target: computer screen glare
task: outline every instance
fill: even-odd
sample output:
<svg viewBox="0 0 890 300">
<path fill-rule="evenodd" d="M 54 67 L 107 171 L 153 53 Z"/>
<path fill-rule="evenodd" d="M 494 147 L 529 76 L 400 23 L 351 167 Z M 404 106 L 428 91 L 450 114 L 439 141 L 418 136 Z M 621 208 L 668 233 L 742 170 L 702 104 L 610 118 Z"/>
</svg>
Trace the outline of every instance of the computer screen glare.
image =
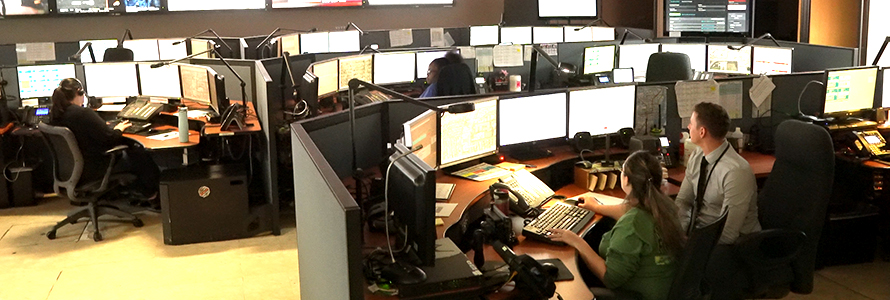
<svg viewBox="0 0 890 300">
<path fill-rule="evenodd" d="M 357 56 L 340 58 L 339 63 L 339 81 L 341 90 L 347 89 L 349 80 L 354 79 L 358 79 L 367 82 L 372 82 L 373 80 L 372 55 L 371 54 Z"/>
<path fill-rule="evenodd" d="M 494 153 L 497 149 L 497 98 L 493 97 L 475 102 L 475 110 L 471 112 L 458 114 L 445 113 L 441 118 L 440 154 L 441 160 L 441 166 L 445 167 Z"/>
<path fill-rule="evenodd" d="M 62 79 L 75 77 L 75 71 L 74 64 L 59 64 L 56 65 L 17 66 L 19 88 L 19 94 L 20 98 L 51 97 L 54 91 L 59 85 Z"/>
<path fill-rule="evenodd" d="M 374 54 L 374 66 L 373 70 L 374 74 L 374 84 L 387 84 L 396 83 L 413 82 L 415 78 L 416 64 L 416 58 L 415 53 L 409 52 L 404 52 L 400 53 L 384 53 Z"/>
<path fill-rule="evenodd" d="M 689 57 L 692 70 L 702 72 L 706 70 L 707 60 L 707 45 L 703 44 L 661 44 L 661 51 L 663 52 L 684 53 Z"/>
<path fill-rule="evenodd" d="M 614 68 L 615 54 L 615 45 L 607 45 L 603 46 L 597 46 L 585 48 L 583 59 L 584 60 L 583 73 L 586 74 L 590 74 L 610 71 Z"/>
<path fill-rule="evenodd" d="M 533 27 L 533 41 L 535 44 L 546 43 L 562 43 L 564 39 L 563 34 L 563 29 L 560 27 Z"/>
<path fill-rule="evenodd" d="M 566 93 L 549 94 L 506 99 L 499 99 L 498 118 L 499 146 L 518 144 L 561 137 L 566 137 L 567 116 Z M 530 122 L 529 117 L 541 118 L 541 122 Z"/>
<path fill-rule="evenodd" d="M 494 45 L 499 44 L 499 26 L 495 25 L 489 26 L 470 26 L 470 46 L 485 45 Z"/>
<path fill-rule="evenodd" d="M 597 4 L 598 0 L 538 0 L 538 17 L 593 17 L 597 16 Z"/>
<path fill-rule="evenodd" d="M 417 74 L 417 78 L 427 78 L 427 72 L 429 68 L 430 63 L 434 60 L 439 58 L 443 58 L 448 51 L 430 51 L 428 52 L 417 52 L 416 55 Z"/>
<path fill-rule="evenodd" d="M 107 63 L 83 64 L 86 90 L 90 96 L 101 97 L 126 97 L 139 95 L 137 76 L 137 68 L 135 63 L 130 62 L 128 63 Z"/>
<path fill-rule="evenodd" d="M 752 68 L 753 74 L 763 74 L 767 75 L 782 74 L 790 74 L 792 71 L 792 48 L 780 48 L 770 47 L 754 46 L 753 53 L 754 60 Z"/>
<path fill-rule="evenodd" d="M 599 135 L 615 133 L 620 129 L 634 126 L 636 90 L 634 85 L 619 86 L 572 91 L 569 92 L 569 118 L 568 122 L 569 136 L 573 136 L 578 132 L 586 131 L 594 135 Z"/>
<path fill-rule="evenodd" d="M 708 46 L 708 72 L 717 73 L 744 74 L 751 74 L 751 57 L 752 47 L 745 47 L 739 50 L 733 50 L 724 45 L 712 44 Z"/>
<path fill-rule="evenodd" d="M 328 52 L 353 52 L 361 50 L 360 41 L 360 33 L 357 31 L 344 31 L 340 32 L 330 32 L 328 42 L 329 40 Z"/>
<path fill-rule="evenodd" d="M 179 65 L 168 65 L 155 68 L 151 68 L 149 63 L 138 63 L 139 70 L 140 86 L 141 94 L 147 96 L 152 96 L 172 98 L 182 98 L 182 94 L 180 80 Z"/>
<path fill-rule="evenodd" d="M 853 111 L 872 108 L 874 104 L 874 100 L 877 77 L 877 67 L 871 67 L 867 68 L 842 70 L 826 70 L 826 88 L 824 108 L 823 110 L 824 114 L 829 114 L 839 112 Z"/>
<path fill-rule="evenodd" d="M 619 45 L 619 68 L 633 68 L 635 76 L 635 81 L 644 82 L 647 70 L 649 55 L 659 52 L 659 44 L 641 44 Z"/>
<path fill-rule="evenodd" d="M 437 161 L 437 151 L 438 145 L 436 112 L 429 110 L 403 124 L 403 130 L 405 137 L 405 145 L 410 148 L 416 145 L 422 145 L 422 148 L 414 153 L 416 155 L 428 165 L 434 168 L 438 166 Z"/>
</svg>

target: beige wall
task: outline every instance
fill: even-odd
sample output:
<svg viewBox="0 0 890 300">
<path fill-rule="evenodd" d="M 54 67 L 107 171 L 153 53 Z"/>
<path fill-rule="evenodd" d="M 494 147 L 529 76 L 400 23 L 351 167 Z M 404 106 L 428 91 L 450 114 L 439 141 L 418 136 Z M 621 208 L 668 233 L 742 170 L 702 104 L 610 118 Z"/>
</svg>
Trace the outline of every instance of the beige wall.
<svg viewBox="0 0 890 300">
<path fill-rule="evenodd" d="M 810 43 L 815 44 L 859 48 L 860 6 L 862 0 L 812 0 L 811 5 L 810 34 Z"/>
<path fill-rule="evenodd" d="M 221 35 L 231 37 L 265 35 L 277 28 L 307 29 L 315 27 L 322 31 L 342 29 L 349 22 L 353 22 L 365 30 L 405 28 L 454 27 L 482 24 L 494 24 L 499 22 L 505 0 L 455 0 L 453 7 L 384 7 L 305 9 L 289 9 L 262 11 L 185 12 L 141 15 L 106 16 L 57 16 L 0 20 L 0 44 L 7 44 L 27 42 L 60 42 L 90 39 L 118 38 L 129 28 L 135 38 L 168 38 L 189 36 L 209 28 L 213 29 Z"/>
</svg>

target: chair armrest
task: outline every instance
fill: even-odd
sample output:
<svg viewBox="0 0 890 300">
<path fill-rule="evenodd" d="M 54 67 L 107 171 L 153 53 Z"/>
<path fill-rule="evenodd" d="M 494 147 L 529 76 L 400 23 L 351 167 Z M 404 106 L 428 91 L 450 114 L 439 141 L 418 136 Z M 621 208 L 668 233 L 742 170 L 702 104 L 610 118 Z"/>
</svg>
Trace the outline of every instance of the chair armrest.
<svg viewBox="0 0 890 300">
<path fill-rule="evenodd" d="M 118 145 L 108 150 L 103 154 L 106 155 L 111 155 L 125 150 L 129 148 L 128 147 L 127 145 Z"/>
<path fill-rule="evenodd" d="M 804 232 L 796 230 L 786 229 L 768 229 L 757 233 L 746 236 L 739 240 L 735 247 L 736 252 L 741 260 L 747 265 L 753 269 L 769 269 L 777 266 L 789 264 L 793 258 L 797 256 L 806 240 L 806 236 Z"/>
</svg>

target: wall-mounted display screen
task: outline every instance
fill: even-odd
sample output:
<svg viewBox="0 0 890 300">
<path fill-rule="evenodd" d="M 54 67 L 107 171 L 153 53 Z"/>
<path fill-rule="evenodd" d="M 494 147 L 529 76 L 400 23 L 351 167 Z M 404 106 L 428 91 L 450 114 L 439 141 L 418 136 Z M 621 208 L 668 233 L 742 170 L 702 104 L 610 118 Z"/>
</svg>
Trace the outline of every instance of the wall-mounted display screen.
<svg viewBox="0 0 890 300">
<path fill-rule="evenodd" d="M 674 33 L 701 33 L 708 32 L 745 33 L 750 32 L 750 28 L 753 0 L 664 0 L 665 9 L 665 27 L 667 32 Z"/>
<path fill-rule="evenodd" d="M 266 0 L 168 0 L 168 11 L 189 11 L 212 10 L 229 10 L 252 9 L 264 9 Z"/>
<path fill-rule="evenodd" d="M 449 5 L 453 4 L 453 0 L 368 0 L 368 5 Z"/>
<path fill-rule="evenodd" d="M 538 0 L 538 16 L 543 18 L 546 17 L 597 17 L 597 4 L 600 0 Z"/>
<path fill-rule="evenodd" d="M 47 1 L 39 0 L 25 0 L 19 1 L 4 1 L 2 13 L 0 16 L 27 15 L 40 15 L 48 13 L 48 8 Z"/>
<path fill-rule="evenodd" d="M 107 1 L 85 0 L 57 0 L 57 8 L 60 13 L 104 13 L 109 12 L 118 13 L 148 11 L 157 11 L 161 9 L 161 0 L 121 0 Z"/>
<path fill-rule="evenodd" d="M 286 8 L 309 7 L 325 7 L 348 6 L 362 6 L 362 0 L 272 0 L 272 8 Z"/>
</svg>

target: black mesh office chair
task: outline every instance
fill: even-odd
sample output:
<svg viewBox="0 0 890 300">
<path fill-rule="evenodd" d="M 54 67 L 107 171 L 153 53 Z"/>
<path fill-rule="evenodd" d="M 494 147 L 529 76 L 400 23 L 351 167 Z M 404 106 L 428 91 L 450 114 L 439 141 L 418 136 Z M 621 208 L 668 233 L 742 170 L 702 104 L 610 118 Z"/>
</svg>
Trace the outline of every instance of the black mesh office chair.
<svg viewBox="0 0 890 300">
<path fill-rule="evenodd" d="M 93 238 L 96 242 L 103 239 L 98 226 L 98 217 L 105 215 L 113 215 L 133 223 L 137 228 L 144 225 L 138 217 L 114 207 L 98 203 L 119 186 L 125 185 L 136 180 L 135 176 L 131 174 L 111 174 L 115 162 L 127 147 L 123 145 L 108 150 L 105 154 L 110 156 L 110 163 L 102 179 L 86 182 L 81 181 L 85 163 L 74 135 L 68 128 L 49 125 L 41 122 L 38 126 L 38 130 L 42 133 L 53 157 L 54 192 L 67 198 L 72 202 L 86 203 L 86 206 L 73 212 L 66 218 L 55 225 L 46 235 L 50 239 L 54 239 L 58 229 L 67 224 L 75 224 L 80 218 L 89 218 L 93 223 L 95 232 Z"/>
<path fill-rule="evenodd" d="M 654 53 L 649 56 L 646 73 L 646 81 L 649 82 L 675 81 L 688 80 L 692 79 L 693 75 L 690 62 L 688 55 L 681 53 L 663 52 Z"/>
<path fill-rule="evenodd" d="M 104 53 L 103 58 L 103 62 L 125 62 L 134 61 L 134 54 L 132 50 L 127 48 L 119 47 L 113 48 L 107 48 Z"/>
<path fill-rule="evenodd" d="M 439 72 L 437 83 L 437 96 L 449 96 L 474 94 L 476 93 L 474 77 L 472 72 L 466 64 L 462 63 L 458 63 L 445 66 Z"/>
<path fill-rule="evenodd" d="M 827 208 L 832 188 L 835 158 L 832 141 L 828 132 L 820 126 L 795 120 L 786 120 L 779 125 L 775 133 L 775 163 L 758 197 L 758 214 L 763 231 L 747 236 L 737 244 L 736 250 L 744 265 L 750 284 L 742 296 L 746 298 L 782 298 L 791 292 L 805 294 L 812 293 L 817 247 L 823 226 L 827 219 Z"/>
<path fill-rule="evenodd" d="M 683 251 L 679 256 L 677 271 L 667 298 L 669 300 L 695 300 L 708 299 L 709 293 L 709 288 L 703 279 L 706 266 L 712 251 L 719 239 L 725 224 L 728 211 L 724 211 L 722 215 L 714 222 L 703 227 L 695 229 L 687 241 Z M 617 293 L 604 288 L 592 288 L 596 300 L 638 300 L 638 295 Z M 594 281 L 588 276 L 594 276 L 580 257 L 576 255 L 576 261 L 583 280 L 587 283 Z M 601 220 L 611 220 L 606 217 Z"/>
</svg>

